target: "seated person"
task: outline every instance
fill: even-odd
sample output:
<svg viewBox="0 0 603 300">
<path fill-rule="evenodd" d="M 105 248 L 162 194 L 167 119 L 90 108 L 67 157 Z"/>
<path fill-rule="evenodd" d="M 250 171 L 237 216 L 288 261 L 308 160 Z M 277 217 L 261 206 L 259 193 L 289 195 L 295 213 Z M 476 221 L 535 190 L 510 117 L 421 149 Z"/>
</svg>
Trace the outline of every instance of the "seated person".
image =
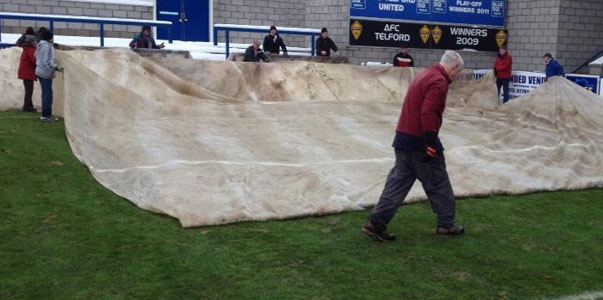
<svg viewBox="0 0 603 300">
<path fill-rule="evenodd" d="M 269 62 L 270 60 L 264 52 L 260 49 L 258 41 L 254 41 L 252 45 L 248 47 L 245 53 L 244 60 L 244 62 L 258 62 L 261 60 L 265 62 Z"/>
<path fill-rule="evenodd" d="M 161 49 L 165 47 L 164 43 L 157 45 L 151 33 L 151 27 L 147 25 L 144 25 L 140 33 L 136 35 L 133 39 L 129 44 L 130 48 L 147 49 Z"/>
</svg>

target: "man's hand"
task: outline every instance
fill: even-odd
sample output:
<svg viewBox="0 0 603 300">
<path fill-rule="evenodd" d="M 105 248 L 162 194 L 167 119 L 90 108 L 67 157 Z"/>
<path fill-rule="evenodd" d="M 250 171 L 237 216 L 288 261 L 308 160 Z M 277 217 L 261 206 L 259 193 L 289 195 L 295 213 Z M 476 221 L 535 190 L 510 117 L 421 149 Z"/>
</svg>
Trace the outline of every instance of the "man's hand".
<svg viewBox="0 0 603 300">
<path fill-rule="evenodd" d="M 436 157 L 437 152 L 436 148 L 437 138 L 437 132 L 433 131 L 426 131 L 424 132 L 423 133 L 423 137 L 426 147 L 426 151 L 425 155 L 421 161 L 426 162 L 430 161 Z"/>
<path fill-rule="evenodd" d="M 328 55 L 327 54 L 327 52 L 325 51 L 321 51 L 321 54 L 324 56 Z"/>
<path fill-rule="evenodd" d="M 340 53 L 337 51 L 335 51 L 334 54 L 335 57 L 338 57 Z"/>
<path fill-rule="evenodd" d="M 165 48 L 165 44 L 163 41 L 159 46 L 160 50 L 161 49 Z"/>
<path fill-rule="evenodd" d="M 62 72 L 63 72 L 64 68 L 60 67 L 61 66 L 56 66 L 55 69 L 55 71 Z"/>
</svg>

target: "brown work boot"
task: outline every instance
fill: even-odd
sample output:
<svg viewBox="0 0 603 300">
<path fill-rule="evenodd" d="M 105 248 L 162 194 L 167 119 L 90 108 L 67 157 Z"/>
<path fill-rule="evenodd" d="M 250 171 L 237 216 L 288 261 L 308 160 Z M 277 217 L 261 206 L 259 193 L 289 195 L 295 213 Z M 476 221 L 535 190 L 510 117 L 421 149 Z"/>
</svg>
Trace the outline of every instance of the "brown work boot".
<svg viewBox="0 0 603 300">
<path fill-rule="evenodd" d="M 362 233 L 363 232 L 377 241 L 381 242 L 390 241 L 390 242 L 395 240 L 396 236 L 393 234 L 389 233 L 385 231 L 379 231 L 375 229 L 370 220 L 367 220 L 365 224 L 362 229 Z"/>
<path fill-rule="evenodd" d="M 459 235 L 464 234 L 465 230 L 464 227 L 455 225 L 449 228 L 441 227 L 437 227 L 436 232 L 437 235 Z"/>
</svg>

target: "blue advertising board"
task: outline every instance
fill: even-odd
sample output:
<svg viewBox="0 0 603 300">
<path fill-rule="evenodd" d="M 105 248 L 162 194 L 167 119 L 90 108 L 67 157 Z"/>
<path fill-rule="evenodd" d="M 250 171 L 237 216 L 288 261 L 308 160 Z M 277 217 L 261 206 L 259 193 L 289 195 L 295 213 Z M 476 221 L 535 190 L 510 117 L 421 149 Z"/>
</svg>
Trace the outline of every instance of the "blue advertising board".
<svg viewBox="0 0 603 300">
<path fill-rule="evenodd" d="M 600 82 L 600 80 L 599 76 L 586 75 L 576 74 L 567 74 L 566 77 L 569 80 L 575 83 L 596 94 L 599 94 L 599 91 L 601 87 L 599 86 Z"/>
<path fill-rule="evenodd" d="M 504 27 L 506 0 L 398 0 L 350 0 L 350 17 L 358 18 L 386 19 L 438 23 L 447 23 L 492 26 L 497 27 Z"/>
</svg>

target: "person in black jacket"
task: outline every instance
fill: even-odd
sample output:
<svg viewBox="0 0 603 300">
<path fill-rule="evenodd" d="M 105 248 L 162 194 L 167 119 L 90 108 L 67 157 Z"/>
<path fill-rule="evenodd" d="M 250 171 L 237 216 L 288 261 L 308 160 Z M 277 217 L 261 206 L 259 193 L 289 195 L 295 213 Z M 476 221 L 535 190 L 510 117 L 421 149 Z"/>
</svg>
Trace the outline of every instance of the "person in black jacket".
<svg viewBox="0 0 603 300">
<path fill-rule="evenodd" d="M 278 32 L 275 26 L 271 26 L 270 30 L 270 34 L 269 34 L 265 36 L 263 46 L 263 50 L 268 53 L 276 54 L 280 54 L 280 48 L 282 48 L 284 55 L 287 55 L 287 49 L 283 40 L 278 33 Z"/>
<path fill-rule="evenodd" d="M 321 30 L 321 36 L 316 40 L 317 54 L 318 56 L 322 56 L 329 57 L 331 54 L 331 50 L 333 50 L 335 55 L 338 55 L 338 49 L 336 45 L 331 38 L 328 37 L 328 29 L 323 27 Z"/>
<path fill-rule="evenodd" d="M 254 41 L 252 45 L 248 47 L 245 53 L 244 60 L 244 62 L 258 62 L 261 60 L 265 62 L 269 62 L 270 60 L 264 52 L 260 49 L 258 41 Z"/>
<path fill-rule="evenodd" d="M 408 54 L 408 49 L 407 45 L 403 44 L 401 47 L 401 51 L 394 57 L 393 61 L 393 65 L 396 67 L 414 67 L 414 60 L 411 55 Z"/>
</svg>

